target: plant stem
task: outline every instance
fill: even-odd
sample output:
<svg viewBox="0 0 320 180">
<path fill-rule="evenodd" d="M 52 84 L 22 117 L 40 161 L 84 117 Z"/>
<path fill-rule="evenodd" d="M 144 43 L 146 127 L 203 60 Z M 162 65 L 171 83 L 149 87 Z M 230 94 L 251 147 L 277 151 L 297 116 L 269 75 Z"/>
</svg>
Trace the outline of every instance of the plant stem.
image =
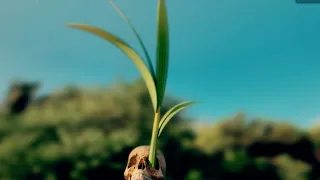
<svg viewBox="0 0 320 180">
<path fill-rule="evenodd" d="M 151 141 L 150 146 L 149 156 L 148 158 L 149 162 L 154 169 L 156 166 L 155 161 L 156 157 L 156 153 L 157 143 L 158 134 L 160 119 L 160 106 L 155 113 L 153 126 L 152 133 Z"/>
</svg>

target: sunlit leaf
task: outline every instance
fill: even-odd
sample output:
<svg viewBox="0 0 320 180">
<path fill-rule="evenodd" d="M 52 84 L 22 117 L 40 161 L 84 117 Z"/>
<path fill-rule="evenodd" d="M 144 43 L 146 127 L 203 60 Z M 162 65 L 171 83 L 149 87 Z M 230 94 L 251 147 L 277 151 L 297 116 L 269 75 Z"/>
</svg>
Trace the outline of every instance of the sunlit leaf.
<svg viewBox="0 0 320 180">
<path fill-rule="evenodd" d="M 160 107 L 165 93 L 167 77 L 168 72 L 169 54 L 169 40 L 168 23 L 167 12 L 165 2 L 165 0 L 158 0 L 157 19 L 157 42 L 156 63 L 156 80 L 158 103 L 158 107 Z"/>
<path fill-rule="evenodd" d="M 176 105 L 169 110 L 165 114 L 162 118 L 159 125 L 158 137 L 159 137 L 161 133 L 167 124 L 175 114 L 176 114 L 185 108 L 193 104 L 198 103 L 195 101 L 187 101 Z"/>
<path fill-rule="evenodd" d="M 106 40 L 117 47 L 125 53 L 132 61 L 136 66 L 140 72 L 145 82 L 149 92 L 153 105 L 155 112 L 157 108 L 157 95 L 155 83 L 152 75 L 146 65 L 142 59 L 135 50 L 122 40 L 111 33 L 99 28 L 88 25 L 82 24 L 67 24 L 67 26 L 84 31 L 88 32 Z"/>
<path fill-rule="evenodd" d="M 155 80 L 155 75 L 154 68 L 152 64 L 152 62 L 148 52 L 143 42 L 136 29 L 133 25 L 121 10 L 116 5 L 112 0 L 109 0 L 110 3 L 119 14 L 128 24 L 134 33 L 138 40 L 143 50 L 146 57 L 149 68 L 149 69 L 151 73 Z"/>
</svg>

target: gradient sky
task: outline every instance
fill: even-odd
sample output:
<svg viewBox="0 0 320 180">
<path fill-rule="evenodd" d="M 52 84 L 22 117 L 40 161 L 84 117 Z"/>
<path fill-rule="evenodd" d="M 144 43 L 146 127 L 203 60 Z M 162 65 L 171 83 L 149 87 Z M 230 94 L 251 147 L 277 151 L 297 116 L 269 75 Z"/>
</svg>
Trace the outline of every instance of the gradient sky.
<svg viewBox="0 0 320 180">
<path fill-rule="evenodd" d="M 239 111 L 245 111 L 251 116 L 259 116 L 282 121 L 288 121 L 305 127 L 320 122 L 320 17 L 320 5 L 312 4 L 297 4 L 292 0 L 195 0 L 167 0 L 169 17 L 171 45 L 170 64 L 167 93 L 177 96 L 185 100 L 197 100 L 202 102 L 189 109 L 189 114 L 204 121 L 213 121 Z M 105 28 L 126 40 L 140 51 L 136 39 L 126 24 L 105 0 L 0 0 L 0 91 L 2 98 L 8 83 L 15 78 L 22 78 L 28 80 L 40 80 L 44 82 L 42 90 L 48 92 L 69 83 L 74 83 L 82 85 L 111 84 L 118 76 L 128 80 L 133 80 L 139 76 L 138 72 L 126 56 L 113 46 L 89 34 L 65 27 L 64 24 L 70 22 L 87 23 Z M 155 53 L 155 36 L 156 0 L 116 0 L 117 4 L 136 26 L 151 54 Z"/>
</svg>

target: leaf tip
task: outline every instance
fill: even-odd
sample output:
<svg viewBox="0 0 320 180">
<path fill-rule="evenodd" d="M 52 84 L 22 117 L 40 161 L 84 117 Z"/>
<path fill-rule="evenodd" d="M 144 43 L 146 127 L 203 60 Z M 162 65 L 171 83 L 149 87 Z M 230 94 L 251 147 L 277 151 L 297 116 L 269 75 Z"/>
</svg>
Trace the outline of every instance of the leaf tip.
<svg viewBox="0 0 320 180">
<path fill-rule="evenodd" d="M 74 28 L 78 25 L 75 23 L 66 23 L 65 26 L 68 27 Z"/>
</svg>

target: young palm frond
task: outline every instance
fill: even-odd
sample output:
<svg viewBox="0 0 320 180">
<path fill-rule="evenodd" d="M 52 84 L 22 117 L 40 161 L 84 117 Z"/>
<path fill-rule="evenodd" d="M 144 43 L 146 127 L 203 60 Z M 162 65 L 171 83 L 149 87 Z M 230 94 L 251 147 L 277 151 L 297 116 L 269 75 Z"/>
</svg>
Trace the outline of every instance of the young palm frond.
<svg viewBox="0 0 320 180">
<path fill-rule="evenodd" d="M 147 60 L 148 67 L 142 57 L 127 43 L 115 35 L 105 30 L 93 26 L 82 24 L 67 24 L 67 26 L 93 34 L 105 40 L 119 48 L 122 52 L 126 54 L 136 66 L 141 74 L 143 79 L 145 82 L 150 95 L 155 115 L 154 116 L 154 121 L 150 146 L 149 161 L 153 168 L 155 166 L 157 140 L 164 128 L 172 117 L 180 111 L 192 104 L 197 103 L 190 101 L 181 103 L 173 107 L 160 119 L 160 111 L 165 93 L 168 73 L 169 57 L 169 39 L 168 20 L 165 0 L 158 0 L 157 15 L 157 36 L 156 59 L 156 73 L 155 73 L 150 56 L 143 42 L 134 26 L 133 26 L 129 20 L 115 4 L 112 0 L 108 0 L 111 4 L 121 16 L 128 24 L 133 31 L 142 48 Z"/>
</svg>

